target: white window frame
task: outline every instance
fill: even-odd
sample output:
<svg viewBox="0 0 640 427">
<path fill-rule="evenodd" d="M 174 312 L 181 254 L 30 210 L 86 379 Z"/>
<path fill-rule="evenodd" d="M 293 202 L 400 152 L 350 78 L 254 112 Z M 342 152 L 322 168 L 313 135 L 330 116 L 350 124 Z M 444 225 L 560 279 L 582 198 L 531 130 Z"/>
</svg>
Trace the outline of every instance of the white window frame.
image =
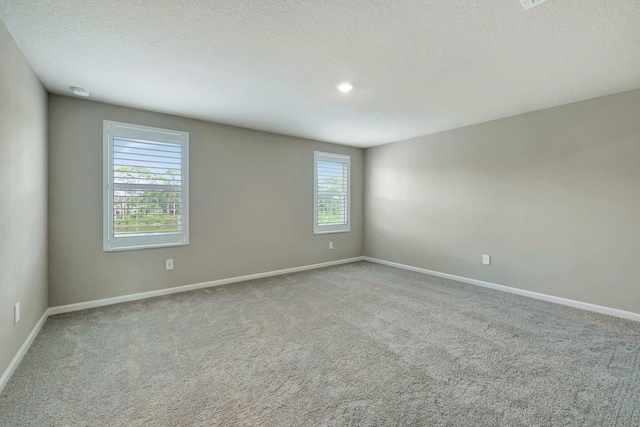
<svg viewBox="0 0 640 427">
<path fill-rule="evenodd" d="M 189 133 L 185 132 L 138 125 L 104 120 L 103 125 L 103 250 L 107 252 L 167 247 L 188 245 L 189 241 Z M 113 238 L 114 202 L 113 185 L 114 137 L 121 137 L 163 142 L 178 143 L 182 145 L 181 162 L 182 179 L 181 184 L 182 207 L 181 234 L 117 237 Z"/>
<path fill-rule="evenodd" d="M 350 155 L 345 155 L 315 151 L 314 154 L 314 216 L 313 220 L 314 226 L 314 234 L 342 233 L 350 231 L 351 191 L 351 180 Z M 318 225 L 318 161 L 326 161 L 347 164 L 347 219 L 346 224 L 332 225 Z"/>
</svg>

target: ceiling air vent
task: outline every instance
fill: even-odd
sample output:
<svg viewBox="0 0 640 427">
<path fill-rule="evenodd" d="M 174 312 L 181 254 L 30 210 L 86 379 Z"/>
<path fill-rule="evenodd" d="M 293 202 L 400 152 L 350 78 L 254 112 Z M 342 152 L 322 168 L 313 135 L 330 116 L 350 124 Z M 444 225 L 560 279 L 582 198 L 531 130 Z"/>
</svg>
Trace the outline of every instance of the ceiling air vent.
<svg viewBox="0 0 640 427">
<path fill-rule="evenodd" d="M 548 0 L 520 0 L 520 1 L 525 9 L 529 9 L 542 3 Z"/>
</svg>

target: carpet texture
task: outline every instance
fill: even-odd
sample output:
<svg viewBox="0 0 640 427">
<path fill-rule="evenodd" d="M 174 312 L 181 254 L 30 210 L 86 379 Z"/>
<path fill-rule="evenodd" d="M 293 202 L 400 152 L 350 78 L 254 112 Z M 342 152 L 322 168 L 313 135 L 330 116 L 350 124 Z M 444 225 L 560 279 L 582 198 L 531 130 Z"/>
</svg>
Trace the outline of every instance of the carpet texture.
<svg viewBox="0 0 640 427">
<path fill-rule="evenodd" d="M 0 397 L 0 426 L 396 426 L 569 426 L 640 426 L 640 324 L 371 263 L 361 262 L 201 290 L 50 317 Z"/>
</svg>

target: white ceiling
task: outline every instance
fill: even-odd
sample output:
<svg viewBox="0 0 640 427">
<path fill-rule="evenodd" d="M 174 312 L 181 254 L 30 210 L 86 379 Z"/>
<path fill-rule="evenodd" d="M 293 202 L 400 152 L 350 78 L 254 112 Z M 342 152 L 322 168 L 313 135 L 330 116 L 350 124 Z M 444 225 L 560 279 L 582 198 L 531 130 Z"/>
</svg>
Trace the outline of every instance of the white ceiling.
<svg viewBox="0 0 640 427">
<path fill-rule="evenodd" d="M 49 0 L 0 0 L 0 16 L 50 93 L 72 95 L 68 86 L 80 86 L 92 92 L 90 99 L 274 132 L 363 147 L 395 141 L 640 87 L 640 0 L 550 0 L 526 11 L 518 0 Z M 355 90 L 344 96 L 334 86 L 343 79 L 354 82 Z"/>
</svg>

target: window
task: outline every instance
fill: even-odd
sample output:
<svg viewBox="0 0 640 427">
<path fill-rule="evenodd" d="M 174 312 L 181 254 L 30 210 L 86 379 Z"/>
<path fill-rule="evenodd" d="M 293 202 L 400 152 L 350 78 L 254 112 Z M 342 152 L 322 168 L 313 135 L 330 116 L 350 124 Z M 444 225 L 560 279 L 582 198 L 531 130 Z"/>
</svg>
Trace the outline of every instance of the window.
<svg viewBox="0 0 640 427">
<path fill-rule="evenodd" d="M 104 214 L 104 230 L 103 247 L 104 251 L 115 251 L 187 245 L 189 241 L 188 219 L 189 215 L 188 167 L 189 151 L 189 133 L 109 121 L 104 121 Z"/>
<path fill-rule="evenodd" d="M 318 152 L 314 152 L 315 171 L 314 180 L 315 184 L 314 199 L 314 234 L 345 232 L 350 231 L 350 156 Z"/>
</svg>

